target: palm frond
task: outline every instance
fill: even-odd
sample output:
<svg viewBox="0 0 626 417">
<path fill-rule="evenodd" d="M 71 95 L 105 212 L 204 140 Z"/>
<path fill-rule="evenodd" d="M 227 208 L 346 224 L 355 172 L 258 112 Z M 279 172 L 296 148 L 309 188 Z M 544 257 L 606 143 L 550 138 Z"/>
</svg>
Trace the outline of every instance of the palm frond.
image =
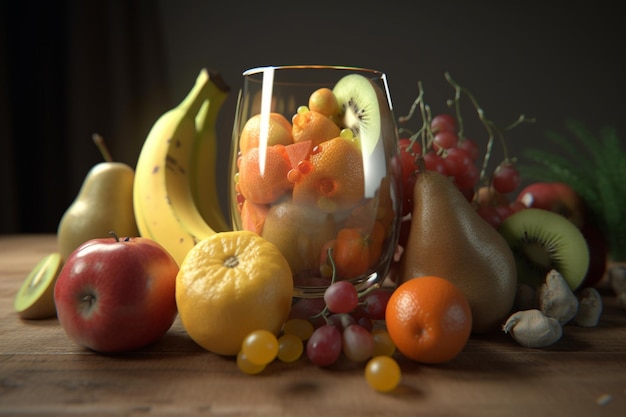
<svg viewBox="0 0 626 417">
<path fill-rule="evenodd" d="M 548 141 L 552 144 L 554 148 L 562 150 L 564 158 L 569 161 L 569 165 L 579 167 L 584 170 L 589 169 L 592 163 L 583 151 L 581 153 L 579 146 L 573 146 L 571 139 L 563 135 L 553 131 L 549 131 L 545 133 L 545 135 Z"/>
</svg>

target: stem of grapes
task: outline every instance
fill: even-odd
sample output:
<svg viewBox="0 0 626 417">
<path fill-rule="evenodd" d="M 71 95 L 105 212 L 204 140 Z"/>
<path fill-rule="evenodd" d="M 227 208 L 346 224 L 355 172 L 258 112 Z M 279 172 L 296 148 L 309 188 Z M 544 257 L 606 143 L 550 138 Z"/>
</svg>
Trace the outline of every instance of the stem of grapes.
<svg viewBox="0 0 626 417">
<path fill-rule="evenodd" d="M 484 111 L 474 96 L 465 88 L 455 82 L 447 71 L 444 76 L 448 82 L 455 90 L 455 96 L 453 102 L 448 105 L 454 105 L 459 127 L 459 136 L 462 141 L 463 135 L 463 124 L 460 109 L 460 99 L 462 94 L 465 94 L 469 99 L 474 107 L 481 122 L 487 131 L 488 137 L 488 141 L 486 151 L 484 156 L 480 174 L 480 181 L 484 180 L 492 150 L 495 137 L 496 134 L 502 147 L 505 161 L 510 161 L 508 150 L 504 137 L 503 132 L 510 130 L 525 122 L 533 122 L 536 120 L 526 118 L 523 114 L 518 117 L 518 119 L 508 126 L 501 130 L 493 121 L 486 118 Z"/>
</svg>

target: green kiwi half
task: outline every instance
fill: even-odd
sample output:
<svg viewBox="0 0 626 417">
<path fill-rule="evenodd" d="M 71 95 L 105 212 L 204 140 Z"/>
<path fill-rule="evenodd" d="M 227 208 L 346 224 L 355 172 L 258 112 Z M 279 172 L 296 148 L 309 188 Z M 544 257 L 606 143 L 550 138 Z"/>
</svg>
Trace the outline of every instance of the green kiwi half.
<svg viewBox="0 0 626 417">
<path fill-rule="evenodd" d="M 14 299 L 14 308 L 20 317 L 26 319 L 42 319 L 56 317 L 56 310 L 54 300 L 54 286 L 63 264 L 60 253 L 55 252 L 47 255 L 39 261 L 24 280 Z"/>
<path fill-rule="evenodd" d="M 564 217 L 548 210 L 533 208 L 529 208 L 520 211 L 508 217 L 500 226 L 499 231 L 511 248 L 515 258 L 519 283 L 524 283 L 536 288 L 544 281 L 548 272 L 553 269 L 557 270 L 565 279 L 572 290 L 577 289 L 583 281 L 586 275 L 590 260 L 587 242 L 576 225 Z"/>
<path fill-rule="evenodd" d="M 332 90 L 339 104 L 340 117 L 343 127 L 350 128 L 359 139 L 364 154 L 368 156 L 372 154 L 377 144 L 381 138 L 381 121 L 378 88 L 367 78 L 359 74 L 350 74 L 341 78 Z"/>
<path fill-rule="evenodd" d="M 364 195 L 367 199 L 375 196 L 383 178 L 389 174 L 386 156 L 392 154 L 395 141 L 382 139 L 394 135 L 393 115 L 386 101 L 384 92 L 379 86 L 369 79 L 362 75 L 354 73 L 342 77 L 333 88 L 333 92 L 338 102 L 340 127 L 351 129 L 360 144 L 365 174 Z"/>
</svg>

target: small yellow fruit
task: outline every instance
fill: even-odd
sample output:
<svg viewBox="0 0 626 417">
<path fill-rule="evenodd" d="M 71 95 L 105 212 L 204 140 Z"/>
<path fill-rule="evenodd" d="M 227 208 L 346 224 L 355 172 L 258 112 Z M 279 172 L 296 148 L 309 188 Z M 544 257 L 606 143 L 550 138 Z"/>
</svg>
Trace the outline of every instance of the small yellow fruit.
<svg viewBox="0 0 626 417">
<path fill-rule="evenodd" d="M 247 121 L 241 133 L 239 143 L 241 152 L 245 153 L 251 149 L 256 148 L 264 141 L 267 146 L 271 146 L 279 144 L 286 146 L 294 142 L 291 133 L 292 127 L 290 122 L 282 115 L 278 113 L 270 113 L 267 122 L 267 130 L 262 132 L 263 123 L 261 114 L 254 115 Z"/>
<path fill-rule="evenodd" d="M 208 351 L 223 355 L 237 355 L 246 336 L 256 330 L 267 330 L 277 335 L 289 315 L 293 294 L 293 280 L 289 265 L 277 247 L 253 232 L 245 231 L 231 231 L 218 233 L 201 241 L 191 249 L 181 264 L 176 283 L 176 299 L 180 318 L 184 328 L 193 340 Z"/>
</svg>

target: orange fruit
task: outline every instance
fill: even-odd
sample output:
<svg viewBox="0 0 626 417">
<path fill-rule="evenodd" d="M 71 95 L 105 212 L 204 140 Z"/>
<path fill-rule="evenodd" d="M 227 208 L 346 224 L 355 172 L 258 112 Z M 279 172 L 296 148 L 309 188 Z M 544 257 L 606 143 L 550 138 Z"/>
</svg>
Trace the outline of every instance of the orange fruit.
<svg viewBox="0 0 626 417">
<path fill-rule="evenodd" d="M 260 235 L 262 232 L 266 216 L 269 210 L 269 206 L 264 204 L 259 204 L 253 203 L 247 200 L 244 200 L 241 210 L 240 216 L 241 218 L 242 228 L 256 233 Z"/>
<path fill-rule="evenodd" d="M 356 206 L 364 197 L 364 177 L 362 156 L 358 144 L 349 139 L 345 139 L 340 136 L 320 144 L 312 150 L 309 160 L 311 167 L 309 172 L 302 174 L 294 185 L 293 192 L 293 201 L 298 204 L 316 207 L 326 212 L 332 213 L 338 210 L 348 210 Z"/>
<path fill-rule="evenodd" d="M 351 279 L 356 278 L 366 273 L 369 268 L 373 266 L 380 260 L 380 256 L 382 252 L 382 245 L 385 238 L 385 229 L 380 221 L 375 221 L 371 229 L 357 228 L 351 228 L 347 227 L 338 231 L 336 238 L 330 244 L 333 249 L 332 255 L 336 269 L 338 279 Z M 322 261 L 326 260 L 325 254 L 322 254 Z"/>
<path fill-rule="evenodd" d="M 330 118 L 323 114 L 316 111 L 309 110 L 304 112 L 299 112 L 292 117 L 292 136 L 295 143 L 306 141 L 311 141 L 313 147 L 325 141 L 340 136 L 340 128 Z"/>
<path fill-rule="evenodd" d="M 242 154 L 238 163 L 239 171 L 237 189 L 243 195 L 245 199 L 258 204 L 263 204 L 272 203 L 292 188 L 293 184 L 288 179 L 288 173 L 291 168 L 291 164 L 285 151 L 285 147 L 281 145 L 275 145 L 266 148 L 266 153 L 263 158 L 260 154 L 260 148 L 253 148 Z"/>
<path fill-rule="evenodd" d="M 385 317 L 388 333 L 399 351 L 405 356 L 417 362 L 432 364 L 444 363 L 453 359 L 462 351 L 470 337 L 472 325 L 472 317 L 469 303 L 466 297 L 456 285 L 443 278 L 435 276 L 422 276 L 404 282 L 395 289 L 388 301 Z"/>
<path fill-rule="evenodd" d="M 393 206 L 393 202 L 390 193 L 390 177 L 386 176 L 381 181 L 381 186 L 374 197 L 366 199 L 363 204 L 358 206 L 353 209 L 349 217 L 346 221 L 346 227 L 353 227 L 372 228 L 374 221 L 380 221 L 385 229 L 385 237 L 388 237 L 392 231 L 392 224 L 396 216 Z"/>
<path fill-rule="evenodd" d="M 291 133 L 292 127 L 290 122 L 280 113 L 269 113 L 266 137 L 268 146 L 279 145 L 288 145 L 294 142 Z M 244 153 L 251 149 L 259 146 L 261 139 L 264 135 L 261 134 L 261 124 L 262 126 L 261 114 L 256 114 L 249 119 L 245 124 L 240 135 L 239 143 L 240 151 Z"/>
<path fill-rule="evenodd" d="M 323 114 L 328 117 L 332 116 L 338 113 L 339 107 L 337 99 L 332 90 L 328 88 L 319 88 L 312 93 L 309 97 L 308 106 L 311 111 L 315 111 Z"/>
<path fill-rule="evenodd" d="M 293 293 L 293 280 L 289 265 L 279 250 L 272 244 L 253 232 L 247 231 L 233 231 L 218 233 L 197 243 L 188 253 L 181 264 L 176 280 L 176 300 L 180 319 L 187 333 L 194 341 L 207 350 L 222 355 L 237 355 L 246 336 L 255 330 L 266 330 L 278 334 L 289 315 Z"/>
</svg>

